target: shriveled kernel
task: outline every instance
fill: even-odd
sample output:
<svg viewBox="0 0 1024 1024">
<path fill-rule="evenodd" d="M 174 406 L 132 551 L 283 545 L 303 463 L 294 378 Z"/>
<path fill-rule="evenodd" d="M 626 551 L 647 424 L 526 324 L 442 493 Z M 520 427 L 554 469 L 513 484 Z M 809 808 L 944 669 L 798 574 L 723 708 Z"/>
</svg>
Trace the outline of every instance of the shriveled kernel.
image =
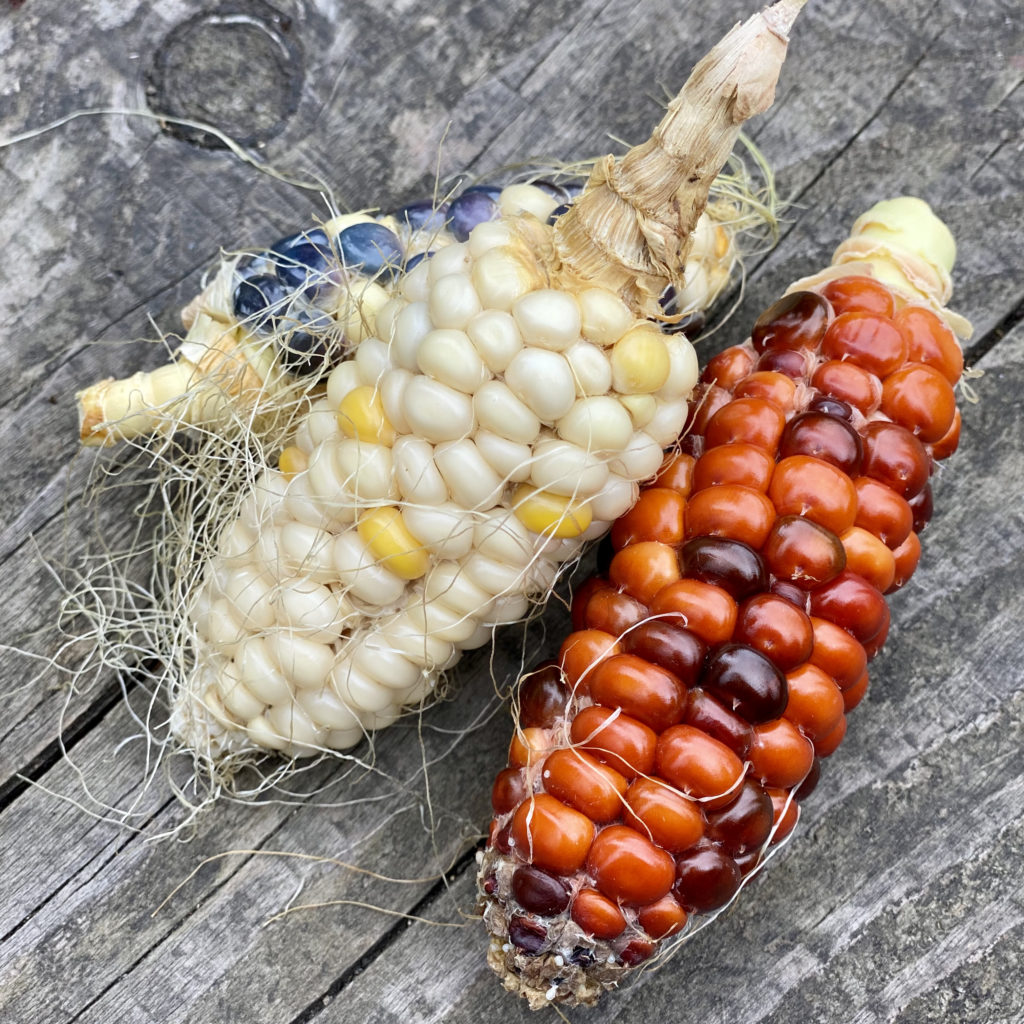
<svg viewBox="0 0 1024 1024">
<path fill-rule="evenodd" d="M 652 326 L 638 325 L 629 330 L 614 345 L 611 352 L 612 382 L 615 390 L 622 394 L 649 393 L 659 390 L 667 381 L 671 368 L 671 358 L 662 333 Z"/>
<path fill-rule="evenodd" d="M 403 520 L 400 510 L 394 506 L 368 510 L 359 519 L 356 527 L 360 537 L 380 564 L 391 572 L 403 579 L 410 580 L 423 576 L 429 567 L 430 558 L 422 543 L 409 530 Z"/>
<path fill-rule="evenodd" d="M 558 351 L 563 351 L 578 341 L 580 336 L 581 318 L 579 305 L 571 294 L 555 289 L 539 289 L 521 297 L 513 304 L 512 313 L 525 344 Z"/>
<path fill-rule="evenodd" d="M 513 496 L 513 507 L 516 517 L 532 532 L 553 537 L 577 537 L 588 528 L 592 520 L 592 514 L 589 506 L 565 497 L 537 489 L 524 484 L 517 488 Z"/>
<path fill-rule="evenodd" d="M 341 430 L 347 437 L 356 438 L 361 441 L 385 445 L 392 445 L 396 435 L 393 427 L 386 417 L 380 395 L 376 387 L 369 385 L 361 385 L 348 392 L 341 401 L 338 413 L 338 423 Z"/>
</svg>

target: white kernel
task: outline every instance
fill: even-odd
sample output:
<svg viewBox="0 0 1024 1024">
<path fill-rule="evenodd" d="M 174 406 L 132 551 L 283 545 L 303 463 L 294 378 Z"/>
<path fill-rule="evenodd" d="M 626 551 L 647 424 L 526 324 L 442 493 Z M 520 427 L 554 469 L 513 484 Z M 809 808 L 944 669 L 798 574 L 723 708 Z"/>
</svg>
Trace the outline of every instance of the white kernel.
<svg viewBox="0 0 1024 1024">
<path fill-rule="evenodd" d="M 411 434 L 398 439 L 392 449 L 394 473 L 399 492 L 406 502 L 415 504 L 436 505 L 449 500 L 448 489 L 434 461 L 432 444 Z"/>
<path fill-rule="evenodd" d="M 321 687 L 327 679 L 335 659 L 334 651 L 329 645 L 313 641 L 286 628 L 281 628 L 269 632 L 263 641 L 267 653 L 271 656 L 281 672 L 299 688 L 314 689 Z"/>
<path fill-rule="evenodd" d="M 417 352 L 422 341 L 433 328 L 426 301 L 416 301 L 408 304 L 399 314 L 396 320 L 395 331 L 391 346 L 393 359 L 396 365 L 411 371 L 417 371 Z"/>
<path fill-rule="evenodd" d="M 403 413 L 413 433 L 433 443 L 457 439 L 469 435 L 474 427 L 473 405 L 470 396 L 424 376 L 415 376 L 407 385 L 403 399 Z"/>
<path fill-rule="evenodd" d="M 560 353 L 537 348 L 527 348 L 518 353 L 509 364 L 505 374 L 505 380 L 512 392 L 524 402 L 542 421 L 553 422 L 566 414 L 575 402 L 575 381 L 568 362 Z"/>
<path fill-rule="evenodd" d="M 550 215 L 559 204 L 557 199 L 538 187 L 528 184 L 514 184 L 505 187 L 501 192 L 499 198 L 499 208 L 502 216 L 509 217 L 524 213 L 530 214 L 545 223 Z"/>
<path fill-rule="evenodd" d="M 344 481 L 337 462 L 338 449 L 343 442 L 328 441 L 317 446 L 310 455 L 307 471 L 293 481 L 291 490 L 297 495 L 305 492 L 315 507 L 324 517 L 323 526 L 343 525 L 354 520 L 354 509 L 344 489 Z"/>
<path fill-rule="evenodd" d="M 635 504 L 639 489 L 635 480 L 625 478 L 612 472 L 601 491 L 591 500 L 590 505 L 594 519 L 608 523 L 617 519 Z"/>
<path fill-rule="evenodd" d="M 635 316 L 619 296 L 603 288 L 596 287 L 586 289 L 577 295 L 582 315 L 582 336 L 600 346 L 609 347 L 634 324 Z"/>
<path fill-rule="evenodd" d="M 486 621 L 489 625 L 496 626 L 514 623 L 523 620 L 530 608 L 530 599 L 520 592 L 513 592 L 496 598 Z M 525 582 L 520 584 L 520 590 L 525 589 Z"/>
<path fill-rule="evenodd" d="M 267 577 L 250 568 L 230 571 L 222 587 L 224 596 L 232 607 L 243 627 L 253 631 L 263 629 L 269 629 L 275 621 L 274 609 L 270 599 L 272 586 Z"/>
<path fill-rule="evenodd" d="M 598 395 L 577 400 L 567 414 L 557 422 L 557 431 L 562 438 L 586 451 L 619 451 L 629 442 L 635 428 L 629 414 L 615 398 L 607 395 Z"/>
<path fill-rule="evenodd" d="M 430 258 L 425 258 L 410 271 L 402 276 L 399 287 L 402 295 L 408 302 L 425 302 L 429 294 L 430 287 L 429 282 Z"/>
<path fill-rule="evenodd" d="M 393 690 L 405 690 L 417 683 L 422 675 L 422 668 L 408 659 L 385 643 L 378 635 L 370 634 L 352 644 L 349 652 L 354 666 Z"/>
<path fill-rule="evenodd" d="M 664 459 L 664 449 L 645 431 L 636 431 L 630 441 L 617 458 L 610 460 L 609 467 L 611 471 L 634 480 L 644 480 L 654 475 L 660 467 Z"/>
<path fill-rule="evenodd" d="M 486 309 L 474 316 L 466 325 L 466 332 L 481 357 L 489 369 L 495 373 L 503 372 L 511 360 L 523 346 L 523 341 L 516 323 L 511 314 L 500 310 Z"/>
<path fill-rule="evenodd" d="M 433 506 L 406 506 L 402 512 L 403 519 L 409 531 L 439 558 L 459 559 L 472 549 L 473 535 L 473 522 L 466 514 L 465 508 L 450 502 Z"/>
<path fill-rule="evenodd" d="M 486 614 L 489 609 L 491 597 L 471 581 L 462 570 L 461 563 L 451 560 L 445 560 L 432 567 L 424 581 L 424 595 L 427 601 L 441 600 L 450 608 L 463 615 L 473 614 L 478 618 Z"/>
<path fill-rule="evenodd" d="M 677 334 L 666 337 L 665 342 L 670 358 L 670 368 L 669 375 L 661 389 L 656 393 L 659 398 L 670 400 L 688 398 L 698 381 L 700 370 L 694 346 L 682 335 Z"/>
<path fill-rule="evenodd" d="M 288 748 L 288 740 L 277 733 L 270 724 L 265 715 L 261 714 L 248 721 L 244 727 L 251 742 L 257 747 L 264 750 L 270 749 L 285 752 Z"/>
<path fill-rule="evenodd" d="M 206 625 L 210 646 L 219 654 L 230 656 L 234 653 L 240 643 L 248 634 L 235 613 L 234 608 L 224 597 L 212 602 L 206 618 Z"/>
<path fill-rule="evenodd" d="M 320 444 L 326 440 L 333 439 L 340 436 L 340 429 L 337 416 L 337 407 L 332 404 L 329 398 L 319 400 L 313 404 L 305 418 L 310 440 L 313 446 Z"/>
<path fill-rule="evenodd" d="M 481 303 L 469 275 L 465 273 L 445 275 L 431 285 L 428 306 L 431 321 L 436 328 L 449 328 L 462 330 L 471 318 L 481 311 Z"/>
<path fill-rule="evenodd" d="M 327 377 L 327 399 L 333 409 L 337 410 L 346 394 L 354 388 L 358 387 L 362 382 L 359 378 L 359 369 L 351 359 L 345 359 L 336 366 Z"/>
<path fill-rule="evenodd" d="M 241 566 L 249 564 L 253 559 L 253 555 L 257 538 L 257 534 L 249 529 L 239 520 L 233 520 L 222 529 L 218 543 L 218 557 L 226 563 Z"/>
<path fill-rule="evenodd" d="M 457 644 L 471 636 L 475 632 L 477 623 L 472 614 L 463 613 L 451 608 L 441 600 L 412 602 L 406 611 L 409 619 L 423 631 L 424 635 Z"/>
<path fill-rule="evenodd" d="M 380 380 L 379 391 L 382 404 L 386 418 L 398 434 L 406 434 L 411 433 L 408 424 L 405 420 L 402 404 L 405 388 L 413 375 L 409 370 L 399 367 L 394 367 L 386 372 Z"/>
<path fill-rule="evenodd" d="M 428 264 L 428 278 L 431 288 L 442 278 L 452 274 L 466 274 L 471 264 L 470 249 L 467 243 L 454 243 L 438 250 L 428 259 L 424 261 Z"/>
<path fill-rule="evenodd" d="M 355 350 L 354 361 L 358 367 L 362 384 L 376 387 L 382 377 L 392 366 L 390 347 L 377 337 L 368 337 L 360 342 Z"/>
<path fill-rule="evenodd" d="M 328 643 L 335 641 L 344 627 L 344 614 L 337 598 L 328 587 L 306 580 L 290 580 L 281 584 L 277 596 L 276 607 L 278 620 L 281 625 L 315 642 Z"/>
<path fill-rule="evenodd" d="M 512 510 L 502 508 L 495 510 L 483 517 L 474 527 L 474 550 L 481 554 L 511 566 L 526 567 L 535 557 L 539 536 L 527 530 Z"/>
<path fill-rule="evenodd" d="M 291 480 L 289 488 L 289 492 L 286 498 L 286 510 L 292 521 L 296 521 L 317 528 L 321 528 L 332 518 L 322 506 L 322 502 L 312 494 L 308 473 L 304 473 Z"/>
<path fill-rule="evenodd" d="M 393 694 L 388 688 L 381 685 L 377 680 L 358 669 L 349 660 L 340 660 L 330 675 L 331 688 L 346 705 L 358 711 L 373 711 L 384 710 L 393 703 Z"/>
<path fill-rule="evenodd" d="M 644 432 L 648 434 L 660 445 L 664 448 L 674 443 L 681 433 L 688 414 L 688 402 L 684 397 L 674 401 L 665 401 L 659 403 L 654 415 L 643 427 Z"/>
<path fill-rule="evenodd" d="M 477 421 L 484 428 L 500 436 L 521 444 L 528 444 L 534 441 L 539 433 L 541 425 L 537 415 L 501 381 L 491 380 L 478 389 L 473 398 L 473 405 Z"/>
<path fill-rule="evenodd" d="M 474 438 L 478 451 L 504 482 L 523 482 L 529 478 L 532 460 L 532 450 L 529 445 L 515 442 L 486 430 L 478 429 Z"/>
<path fill-rule="evenodd" d="M 686 312 L 694 308 L 701 309 L 706 308 L 710 303 L 712 290 L 705 265 L 697 260 L 691 259 L 686 262 L 684 269 L 684 286 L 676 291 L 676 309 L 680 312 Z"/>
<path fill-rule="evenodd" d="M 387 301 L 377 313 L 375 321 L 375 335 L 387 344 L 391 344 L 393 340 L 398 316 L 407 303 L 405 299 L 395 295 Z"/>
<path fill-rule="evenodd" d="M 345 704 L 331 688 L 324 686 L 316 690 L 304 690 L 299 692 L 295 699 L 310 719 L 320 727 L 333 731 L 341 731 L 358 730 L 360 736 L 363 735 L 358 714 Z"/>
<path fill-rule="evenodd" d="M 266 703 L 255 696 L 235 674 L 231 665 L 226 665 L 223 669 L 219 687 L 219 693 L 223 706 L 240 720 L 244 721 L 263 713 Z"/>
<path fill-rule="evenodd" d="M 576 391 L 580 396 L 603 395 L 610 391 L 612 382 L 612 370 L 610 362 L 602 350 L 596 346 L 587 342 L 581 342 L 572 346 L 564 353 L 573 375 Z"/>
<path fill-rule="evenodd" d="M 360 286 L 350 285 L 351 290 L 346 301 L 335 313 L 343 332 L 344 337 L 348 343 L 357 345 L 376 332 L 376 314 L 389 301 L 390 293 L 375 281 L 367 281 Z"/>
<path fill-rule="evenodd" d="M 265 639 L 258 636 L 250 636 L 238 649 L 234 657 L 235 668 L 238 675 L 252 694 L 268 705 L 287 701 L 293 694 L 293 687 L 272 656 Z M 240 716 L 246 719 L 254 717 L 257 712 Z M 273 636 L 276 630 L 267 636 Z M 321 681 L 327 677 L 322 675 Z"/>
<path fill-rule="evenodd" d="M 315 748 L 322 745 L 323 734 L 300 706 L 293 701 L 286 703 L 278 704 L 269 708 L 264 717 L 272 730 L 289 744 L 290 748 Z M 304 750 L 307 754 L 312 751 Z"/>
<path fill-rule="evenodd" d="M 502 595 L 510 593 L 518 593 L 521 589 L 524 577 L 524 571 L 522 567 L 505 563 L 497 559 L 486 556 L 479 552 L 473 552 L 464 559 L 463 566 L 470 580 L 490 595 Z M 488 621 L 494 621 L 492 616 L 488 616 Z"/>
<path fill-rule="evenodd" d="M 531 290 L 538 282 L 536 270 L 528 265 L 511 247 L 499 246 L 482 253 L 472 266 L 471 277 L 483 308 L 509 311 L 517 299 Z"/>
<path fill-rule="evenodd" d="M 493 638 L 494 628 L 486 622 L 477 622 L 474 632 L 463 640 L 459 642 L 458 647 L 461 651 L 465 651 L 474 650 L 491 642 Z"/>
<path fill-rule="evenodd" d="M 321 529 L 293 520 L 278 529 L 277 534 L 277 550 L 284 567 L 311 580 L 322 583 L 334 579 L 335 575 L 330 553 L 333 536 Z"/>
<path fill-rule="evenodd" d="M 398 602 L 404 596 L 407 582 L 377 564 L 372 555 L 366 548 L 355 529 L 351 529 L 335 537 L 332 549 L 332 556 L 341 581 L 355 597 L 376 607 L 382 607 Z"/>
<path fill-rule="evenodd" d="M 458 656 L 454 644 L 432 637 L 424 636 L 423 631 L 412 622 L 404 610 L 379 625 L 376 632 L 379 637 L 410 660 L 422 665 L 429 673 L 449 667 Z"/>
<path fill-rule="evenodd" d="M 609 471 L 605 463 L 575 444 L 560 439 L 546 439 L 537 443 L 534 448 L 534 458 L 530 478 L 534 485 L 542 490 L 566 497 L 584 497 L 598 492 L 607 479 Z"/>
<path fill-rule="evenodd" d="M 489 378 L 490 374 L 472 342 L 464 331 L 452 329 L 439 329 L 430 332 L 421 342 L 417 355 L 418 368 L 424 373 L 456 390 L 472 394 Z"/>
<path fill-rule="evenodd" d="M 580 340 L 581 315 L 579 307 L 574 297 L 568 293 L 555 289 L 540 289 L 523 296 L 513 304 L 512 313 L 525 344 L 562 352 Z"/>
<path fill-rule="evenodd" d="M 476 259 L 489 250 L 499 246 L 508 246 L 512 238 L 511 232 L 508 226 L 500 221 L 486 221 L 473 228 L 469 235 L 468 244 L 472 257 Z"/>
<path fill-rule="evenodd" d="M 504 482 L 478 450 L 473 440 L 466 438 L 457 441 L 438 445 L 435 451 L 435 463 L 442 476 L 455 503 L 463 508 L 482 511 L 493 507 L 501 498 L 504 488 Z"/>
<path fill-rule="evenodd" d="M 395 499 L 398 495 L 393 473 L 391 449 L 387 446 L 367 443 L 354 438 L 346 438 L 336 446 L 335 457 L 339 475 L 345 491 L 363 501 L 377 501 Z"/>
</svg>

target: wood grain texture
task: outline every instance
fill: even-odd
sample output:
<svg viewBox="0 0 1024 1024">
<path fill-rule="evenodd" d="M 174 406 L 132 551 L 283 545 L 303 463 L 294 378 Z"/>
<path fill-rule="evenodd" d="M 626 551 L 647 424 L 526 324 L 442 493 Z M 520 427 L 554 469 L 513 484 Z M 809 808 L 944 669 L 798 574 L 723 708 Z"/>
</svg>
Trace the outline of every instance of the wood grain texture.
<svg viewBox="0 0 1024 1024">
<path fill-rule="evenodd" d="M 487 819 L 489 780 L 503 759 L 511 727 L 494 687 L 508 687 L 525 657 L 554 649 L 567 617 L 556 604 L 526 633 L 510 629 L 455 670 L 452 701 L 380 738 L 373 774 L 324 765 L 301 784 L 329 789 L 293 804 L 219 805 L 188 844 L 146 841 L 180 821 L 182 811 L 160 780 L 138 799 L 138 834 L 85 813 L 131 798 L 146 762 L 117 680 L 103 673 L 67 706 L 63 677 L 39 669 L 65 640 L 54 632 L 61 594 L 48 564 L 71 565 L 99 534 L 121 540 L 136 527 L 129 502 L 98 520 L 81 499 L 96 456 L 77 453 L 73 392 L 91 379 L 158 362 L 161 344 L 132 341 L 178 330 L 177 314 L 221 248 L 266 243 L 324 212 L 324 200 L 253 169 L 224 149 L 199 148 L 141 117 L 98 114 L 0 150 L 0 235 L 6 242 L 0 273 L 0 577 L 5 605 L 0 691 L 0 1018 L 6 1022 L 264 1022 L 268 1024 L 517 1021 L 533 1016 L 503 993 L 484 965 L 485 938 L 473 915 L 473 845 Z M 791 206 L 777 248 L 752 262 L 736 320 L 701 346 L 703 356 L 743 336 L 745 324 L 790 281 L 823 264 L 855 215 L 884 196 L 908 190 L 931 201 L 960 242 L 955 303 L 977 326 L 967 357 L 982 370 L 959 452 L 938 479 L 922 569 L 893 603 L 893 635 L 873 671 L 872 689 L 810 802 L 798 835 L 731 911 L 629 991 L 569 1020 L 631 1024 L 657 1017 L 715 1022 L 1024 1022 L 1024 994 L 1012 983 L 1024 938 L 1019 876 L 1024 849 L 1024 654 L 1024 410 L 1024 247 L 1019 243 L 1024 214 L 1024 25 L 1013 0 L 812 1 L 798 22 L 775 108 L 751 128 Z M 339 207 L 390 206 L 433 191 L 435 175 L 478 174 L 531 157 L 574 159 L 641 138 L 695 59 L 750 5 L 734 0 L 710 6 L 661 0 L 370 3 L 324 0 L 124 2 L 84 0 L 71 20 L 57 0 L 29 0 L 0 9 L 0 141 L 87 107 L 145 108 L 152 69 L 169 37 L 198 19 L 239 15 L 271 25 L 301 57 L 297 83 L 268 68 L 264 30 L 232 37 L 196 56 L 199 86 L 179 98 L 184 110 L 244 132 L 264 128 L 295 86 L 294 110 L 253 154 L 260 163 L 329 185 Z M 279 853 L 331 857 L 406 883 Z M 289 905 L 344 901 L 268 921 Z M 62 759 L 62 741 L 81 776 Z"/>
</svg>

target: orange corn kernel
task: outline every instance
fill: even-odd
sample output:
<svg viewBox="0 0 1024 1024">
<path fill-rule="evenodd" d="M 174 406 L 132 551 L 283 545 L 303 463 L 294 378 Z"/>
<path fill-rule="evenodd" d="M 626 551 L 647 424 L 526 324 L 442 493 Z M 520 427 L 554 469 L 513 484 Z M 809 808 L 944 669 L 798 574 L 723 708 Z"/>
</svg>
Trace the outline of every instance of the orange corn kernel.
<svg viewBox="0 0 1024 1024">
<path fill-rule="evenodd" d="M 746 600 L 740 608 L 733 640 L 750 646 L 764 655 L 784 673 L 809 659 L 813 648 L 814 638 L 811 620 L 803 610 L 784 598 L 771 594 L 760 594 Z"/>
<path fill-rule="evenodd" d="M 813 588 L 838 576 L 846 566 L 846 553 L 839 538 L 833 531 L 799 515 L 785 515 L 777 519 L 761 552 L 767 568 L 779 579 L 789 581 L 805 589 Z"/>
<path fill-rule="evenodd" d="M 558 659 L 568 685 L 571 689 L 586 691 L 593 672 L 597 665 L 607 658 L 621 653 L 622 647 L 615 635 L 596 629 L 582 629 L 572 633 L 562 642 Z"/>
<path fill-rule="evenodd" d="M 884 379 L 881 410 L 895 422 L 905 427 L 926 443 L 935 443 L 945 436 L 953 423 L 956 410 L 956 401 L 952 386 L 939 370 L 924 363 L 908 363 Z"/>
<path fill-rule="evenodd" d="M 877 410 L 881 402 L 882 386 L 878 377 L 853 363 L 835 360 L 829 360 L 818 366 L 811 379 L 812 386 L 825 395 L 844 401 L 866 416 Z"/>
<path fill-rule="evenodd" d="M 722 806 L 734 798 L 736 787 L 744 772 L 743 762 L 724 744 L 691 725 L 676 725 L 665 730 L 658 739 L 656 762 L 659 775 L 670 782 L 678 789 L 695 798 L 703 800 L 706 807 L 713 808 Z"/>
<path fill-rule="evenodd" d="M 766 786 L 788 789 L 800 784 L 811 769 L 814 757 L 812 742 L 788 719 L 781 718 L 754 727 L 754 737 L 748 756 L 753 768 L 753 773 Z"/>
<path fill-rule="evenodd" d="M 799 819 L 800 809 L 796 799 L 792 797 L 788 790 L 776 787 L 767 787 L 767 792 L 772 801 L 773 809 L 773 833 L 771 839 L 772 844 L 782 842 L 793 831 Z"/>
<path fill-rule="evenodd" d="M 754 365 L 754 356 L 746 346 L 738 345 L 726 349 L 711 358 L 706 365 L 701 375 L 701 380 L 709 384 L 714 383 L 725 389 L 732 389 L 741 380 L 750 374 Z"/>
<path fill-rule="evenodd" d="M 740 484 L 763 492 L 767 491 L 775 465 L 774 459 L 765 451 L 751 444 L 736 443 L 708 449 L 698 459 L 694 467 L 692 486 L 694 491 L 724 484 Z"/>
<path fill-rule="evenodd" d="M 570 731 L 572 742 L 621 774 L 627 779 L 649 774 L 654 770 L 657 734 L 646 725 L 629 716 L 594 704 L 580 711 L 573 720 Z"/>
<path fill-rule="evenodd" d="M 675 863 L 670 854 L 633 829 L 623 825 L 611 825 L 601 830 L 593 842 L 587 860 L 587 866 L 599 890 L 611 899 L 630 904 L 647 904 L 658 900 L 669 892 L 675 877 Z"/>
<path fill-rule="evenodd" d="M 827 359 L 849 361 L 882 378 L 898 369 L 907 359 L 908 346 L 905 337 L 889 318 L 866 312 L 851 312 L 839 315 L 829 326 L 822 341 L 820 353 Z"/>
<path fill-rule="evenodd" d="M 514 768 L 527 767 L 537 763 L 543 759 L 550 749 L 551 741 L 547 730 L 535 727 L 528 727 L 524 729 L 517 729 L 510 743 L 508 759 L 509 765 Z"/>
<path fill-rule="evenodd" d="M 936 460 L 941 460 L 947 458 L 957 450 L 959 443 L 962 425 L 962 417 L 959 409 L 957 409 L 954 416 L 953 422 L 947 432 L 941 439 L 930 446 L 932 457 Z"/>
<path fill-rule="evenodd" d="M 620 592 L 611 586 L 595 591 L 588 601 L 582 622 L 585 628 L 601 630 L 616 637 L 620 636 L 633 626 L 645 619 L 649 614 L 647 606 L 629 594 Z"/>
<path fill-rule="evenodd" d="M 889 589 L 893 582 L 895 574 L 895 555 L 878 537 L 861 527 L 854 526 L 843 532 L 840 538 L 846 552 L 848 569 L 864 578 L 883 593 Z"/>
<path fill-rule="evenodd" d="M 813 740 L 827 735 L 841 719 L 843 714 L 843 701 L 841 693 L 833 679 L 816 666 L 809 662 L 786 674 L 788 694 L 788 700 L 783 717 L 794 723 Z"/>
<path fill-rule="evenodd" d="M 830 756 L 840 745 L 846 734 L 847 728 L 847 720 L 844 713 L 835 727 L 826 734 L 814 740 L 814 747 L 816 755 L 822 758 Z"/>
<path fill-rule="evenodd" d="M 832 464 L 807 455 L 794 455 L 783 459 L 777 463 L 768 493 L 780 516 L 803 516 L 838 535 L 853 525 L 857 508 L 856 492 L 848 475 Z"/>
<path fill-rule="evenodd" d="M 913 512 L 907 500 L 885 484 L 862 475 L 854 480 L 854 487 L 857 495 L 858 507 L 854 524 L 867 530 L 893 550 L 903 543 L 913 526 Z"/>
<path fill-rule="evenodd" d="M 565 748 L 551 753 L 543 764 L 542 777 L 547 792 L 585 814 L 597 824 L 616 820 L 622 813 L 627 782 L 623 775 L 583 751 Z"/>
<path fill-rule="evenodd" d="M 918 566 L 922 553 L 920 540 L 917 533 L 911 532 L 903 543 L 893 551 L 895 565 L 894 578 L 890 589 L 897 589 L 904 586 Z"/>
<path fill-rule="evenodd" d="M 693 456 L 682 452 L 675 452 L 666 458 L 655 479 L 656 486 L 670 489 L 678 493 L 685 499 L 689 496 L 692 486 L 694 468 L 696 460 Z"/>
<path fill-rule="evenodd" d="M 561 875 L 570 875 L 577 871 L 585 862 L 594 837 L 595 827 L 590 818 L 544 793 L 533 796 L 522 803 L 513 816 L 511 827 L 511 833 L 516 849 L 536 867 Z"/>
<path fill-rule="evenodd" d="M 584 932 L 597 939 L 613 939 L 625 930 L 626 920 L 617 904 L 596 890 L 587 888 L 579 891 L 574 899 L 570 913 L 573 920 Z"/>
<path fill-rule="evenodd" d="M 811 621 L 814 637 L 813 647 L 809 660 L 835 681 L 840 690 L 845 690 L 857 683 L 866 669 L 867 657 L 863 646 L 850 633 L 828 620 L 811 616 Z"/>
<path fill-rule="evenodd" d="M 638 541 L 623 548 L 615 554 L 609 567 L 609 576 L 613 583 L 645 605 L 649 604 L 664 587 L 680 579 L 681 573 L 676 550 L 668 544 L 656 541 Z"/>
<path fill-rule="evenodd" d="M 658 940 L 675 934 L 682 930 L 687 920 L 687 913 L 672 896 L 666 895 L 659 900 L 640 908 L 638 912 L 638 920 L 641 926 L 651 938 Z"/>
<path fill-rule="evenodd" d="M 907 357 L 909 361 L 927 364 L 939 370 L 950 384 L 956 384 L 963 372 L 963 353 L 954 335 L 947 325 L 932 311 L 920 306 L 906 306 L 895 315 L 894 322 L 907 341 Z"/>
<path fill-rule="evenodd" d="M 737 617 L 737 604 L 730 594 L 720 587 L 693 579 L 683 579 L 664 588 L 650 604 L 651 615 L 664 616 L 691 631 L 710 646 L 726 642 L 732 637 Z"/>
<path fill-rule="evenodd" d="M 694 845 L 702 836 L 705 828 L 703 815 L 698 805 L 664 783 L 655 779 L 637 778 L 630 785 L 626 793 L 627 806 L 624 817 L 625 823 L 640 833 L 646 835 L 663 848 L 676 854 Z"/>
<path fill-rule="evenodd" d="M 775 520 L 776 510 L 771 500 L 761 491 L 740 484 L 723 484 L 698 491 L 692 495 L 687 510 L 686 539 L 707 535 L 724 537 L 744 542 L 757 550 L 763 545 Z"/>
<path fill-rule="evenodd" d="M 830 281 L 822 287 L 821 294 L 830 302 L 836 315 L 848 312 L 866 312 L 885 317 L 893 317 L 895 303 L 892 293 L 884 284 L 870 277 L 858 275 L 851 275 Z"/>
<path fill-rule="evenodd" d="M 603 661 L 594 671 L 590 684 L 590 694 L 595 703 L 610 708 L 620 708 L 628 715 L 660 732 L 681 719 L 686 703 L 686 689 L 674 675 L 634 655 L 620 654 Z"/>
<path fill-rule="evenodd" d="M 733 393 L 736 398 L 747 397 L 755 397 L 770 400 L 780 407 L 785 412 L 792 412 L 796 405 L 796 385 L 793 379 L 785 374 L 770 370 L 759 370 L 744 378 L 736 387 Z"/>
<path fill-rule="evenodd" d="M 777 451 L 779 440 L 785 427 L 785 415 L 780 407 L 767 399 L 753 397 L 735 399 L 722 406 L 710 419 L 704 432 L 706 447 L 742 442 L 752 444 L 773 455 Z"/>
<path fill-rule="evenodd" d="M 634 506 L 615 522 L 611 531 L 612 546 L 617 550 L 639 541 L 657 541 L 666 544 L 677 544 L 683 542 L 686 496 L 666 485 L 643 488 Z M 678 456 L 689 460 L 692 468 L 693 460 L 688 456 Z"/>
<path fill-rule="evenodd" d="M 866 670 L 855 684 L 843 691 L 844 710 L 847 714 L 856 707 L 863 699 L 867 692 L 869 680 L 869 675 Z"/>
</svg>

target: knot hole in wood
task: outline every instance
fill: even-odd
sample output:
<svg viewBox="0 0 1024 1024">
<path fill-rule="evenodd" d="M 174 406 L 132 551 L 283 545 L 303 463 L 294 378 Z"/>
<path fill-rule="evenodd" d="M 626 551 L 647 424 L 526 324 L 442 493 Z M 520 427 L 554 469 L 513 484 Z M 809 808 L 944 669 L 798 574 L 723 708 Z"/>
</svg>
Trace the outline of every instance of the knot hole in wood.
<svg viewBox="0 0 1024 1024">
<path fill-rule="evenodd" d="M 194 16 L 174 27 L 158 46 L 146 82 L 147 103 L 155 113 L 208 124 L 220 130 L 244 147 L 259 146 L 280 133 L 297 108 L 303 81 L 302 48 L 292 36 L 292 18 L 260 0 L 241 3 L 231 2 Z M 209 149 L 226 148 L 225 143 L 212 133 L 182 125 L 166 124 L 164 131 L 193 145 Z"/>
</svg>

